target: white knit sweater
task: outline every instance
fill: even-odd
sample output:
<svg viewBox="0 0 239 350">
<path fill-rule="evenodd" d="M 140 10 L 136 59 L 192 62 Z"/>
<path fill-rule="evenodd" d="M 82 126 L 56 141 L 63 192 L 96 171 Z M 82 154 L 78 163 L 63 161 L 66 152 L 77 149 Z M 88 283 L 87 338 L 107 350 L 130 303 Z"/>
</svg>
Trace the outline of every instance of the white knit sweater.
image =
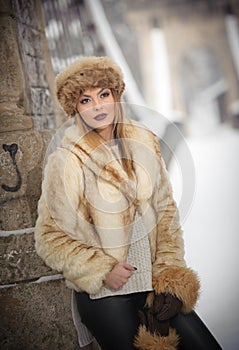
<svg viewBox="0 0 239 350">
<path fill-rule="evenodd" d="M 99 293 L 90 296 L 91 299 L 96 299 L 108 296 L 119 295 L 123 295 L 138 292 L 148 291 L 153 290 L 152 285 L 152 266 L 150 249 L 148 237 L 145 230 L 142 219 L 136 212 L 135 221 L 133 227 L 131 242 L 126 262 L 131 265 L 138 269 L 134 272 L 125 284 L 120 288 L 116 290 L 106 286 L 102 287 Z"/>
</svg>

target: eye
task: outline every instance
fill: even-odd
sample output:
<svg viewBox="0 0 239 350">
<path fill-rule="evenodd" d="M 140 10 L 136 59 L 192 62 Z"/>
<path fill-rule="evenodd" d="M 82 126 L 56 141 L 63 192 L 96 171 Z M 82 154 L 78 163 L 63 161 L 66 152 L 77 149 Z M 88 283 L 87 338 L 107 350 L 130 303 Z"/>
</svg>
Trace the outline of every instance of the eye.
<svg viewBox="0 0 239 350">
<path fill-rule="evenodd" d="M 103 99 L 109 96 L 110 96 L 110 92 L 108 91 L 106 91 L 100 94 L 100 98 Z"/>
<path fill-rule="evenodd" d="M 81 104 L 86 104 L 90 102 L 90 99 L 89 98 L 85 98 L 79 101 Z"/>
</svg>

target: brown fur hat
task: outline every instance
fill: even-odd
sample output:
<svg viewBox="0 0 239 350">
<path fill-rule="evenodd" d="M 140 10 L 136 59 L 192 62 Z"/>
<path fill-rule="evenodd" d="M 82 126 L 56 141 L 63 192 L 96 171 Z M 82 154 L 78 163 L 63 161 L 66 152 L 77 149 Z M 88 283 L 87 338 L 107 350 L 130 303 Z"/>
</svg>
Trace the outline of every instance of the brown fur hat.
<svg viewBox="0 0 239 350">
<path fill-rule="evenodd" d="M 96 87 L 108 88 L 111 89 L 115 99 L 119 102 L 125 87 L 125 85 L 122 72 L 118 65 L 109 57 L 101 57 L 91 56 L 82 58 L 74 62 L 56 76 L 56 92 L 58 100 L 66 113 L 70 116 L 74 116 L 77 112 L 76 107 L 79 97 L 85 90 Z"/>
</svg>

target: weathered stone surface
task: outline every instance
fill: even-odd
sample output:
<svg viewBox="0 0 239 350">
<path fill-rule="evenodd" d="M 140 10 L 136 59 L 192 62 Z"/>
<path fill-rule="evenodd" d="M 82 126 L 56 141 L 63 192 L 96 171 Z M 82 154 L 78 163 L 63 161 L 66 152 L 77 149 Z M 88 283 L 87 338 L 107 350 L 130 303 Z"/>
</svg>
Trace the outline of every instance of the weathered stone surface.
<svg viewBox="0 0 239 350">
<path fill-rule="evenodd" d="M 27 197 L 23 196 L 18 198 L 17 197 L 7 201 L 1 203 L 0 222 L 0 229 L 3 230 L 16 230 L 20 228 L 25 228 L 32 227 L 32 222 L 31 213 L 28 202 Z"/>
<path fill-rule="evenodd" d="M 19 112 L 19 107 L 20 101 L 23 95 L 24 82 L 21 62 L 17 43 L 16 38 L 17 37 L 16 30 L 16 24 L 14 20 L 9 16 L 4 16 L 1 18 L 0 25 L 1 38 L 0 43 L 0 83 L 0 103 L 6 103 L 5 110 L 6 108 L 14 114 L 15 109 L 18 113 L 22 112 L 21 107 Z"/>
<path fill-rule="evenodd" d="M 30 56 L 26 55 L 28 56 L 25 56 L 26 61 L 26 65 L 28 72 L 29 80 L 28 82 L 30 86 L 40 88 L 40 87 L 44 88 L 48 88 L 48 83 L 46 79 L 45 61 L 44 63 L 44 61 L 34 57 Z"/>
<path fill-rule="evenodd" d="M 58 280 L 45 283 L 33 284 L 25 284 L 9 288 L 0 289 L 0 316 L 1 320 L 0 335 L 0 346 L 1 350 L 64 350 L 75 350 L 79 348 L 78 345 L 76 332 L 72 320 L 70 305 L 71 291 L 65 287 L 64 281 Z"/>
<path fill-rule="evenodd" d="M 55 126 L 56 128 L 56 122 L 55 117 L 53 114 L 49 114 L 47 115 L 36 115 L 31 119 L 33 119 L 34 129 L 37 130 L 41 131 L 48 128 L 53 130 L 54 131 Z"/>
<path fill-rule="evenodd" d="M 49 89 L 39 87 L 41 88 L 31 88 L 31 107 L 32 111 L 31 111 L 33 115 L 46 115 L 53 114 L 52 102 L 50 94 Z"/>
<path fill-rule="evenodd" d="M 34 28 L 30 27 L 29 27 L 24 24 L 20 23 L 18 23 L 18 35 L 21 40 L 20 43 L 22 49 L 26 55 L 29 55 L 33 57 L 42 57 L 42 52 L 41 37 L 42 33 L 38 32 L 40 31 Z M 31 45 L 28 44 L 31 43 Z"/>
<path fill-rule="evenodd" d="M 0 181 L 1 187 L 0 192 L 2 201 L 18 196 L 22 195 L 26 193 L 27 183 L 27 176 L 29 172 L 37 166 L 41 158 L 42 160 L 43 144 L 41 136 L 38 132 L 31 131 L 23 133 L 16 133 L 0 134 L 0 164 L 2 169 L 0 177 Z M 17 168 L 19 172 L 21 177 L 21 183 L 19 189 L 16 191 L 8 190 L 3 188 L 3 185 L 7 186 L 11 188 L 15 187 L 19 181 L 19 177 L 17 173 Z M 14 151 L 12 145 L 16 145 Z"/>
<path fill-rule="evenodd" d="M 30 129 L 33 127 L 33 123 L 32 119 L 28 116 L 24 115 L 17 115 L 11 110 L 7 112 L 3 111 L 2 108 L 2 104 L 0 104 L 0 118 L 1 122 L 0 131 L 2 133 L 4 133 L 12 131 L 17 131 Z"/>
<path fill-rule="evenodd" d="M 50 268 L 46 266 L 42 259 L 37 255 L 35 248 L 34 233 L 25 233 L 27 234 L 15 235 L 11 235 L 7 237 L 0 237 L 0 255 L 1 273 L 0 284 L 5 285 L 12 284 L 16 282 L 21 282 L 34 280 L 39 278 L 42 276 L 46 276 L 58 274 L 58 272 L 54 271 Z"/>
<path fill-rule="evenodd" d="M 34 120 L 33 126 L 38 130 L 56 126 L 54 122 L 52 125 L 49 121 L 54 119 L 54 111 L 52 103 L 52 89 L 49 85 L 49 81 L 51 82 L 53 73 L 49 74 L 50 69 L 46 67 L 48 61 L 46 58 L 46 51 L 44 37 L 44 30 L 42 17 L 38 1 L 31 1 L 27 2 L 20 0 L 22 1 L 13 1 L 13 7 L 15 11 L 15 15 L 17 20 L 17 34 L 19 49 L 21 55 L 22 65 L 25 81 L 23 97 L 23 102 L 26 113 L 32 116 Z"/>
<path fill-rule="evenodd" d="M 13 14 L 12 5 L 11 7 L 11 2 L 8 0 L 0 0 L 0 13 L 6 13 Z"/>
<path fill-rule="evenodd" d="M 44 164 L 45 154 L 50 141 L 51 140 L 53 131 L 49 130 L 46 130 L 40 133 L 42 140 L 43 144 L 43 148 L 41 154 L 39 154 L 40 156 L 40 160 L 37 166 L 31 170 L 29 172 L 27 178 L 27 183 L 26 196 L 28 200 L 32 221 L 32 225 L 34 226 L 37 218 L 37 207 L 38 201 L 40 197 L 41 192 L 42 174 Z"/>
<path fill-rule="evenodd" d="M 11 230 L 31 227 L 35 224 L 32 215 L 36 208 L 36 203 L 39 198 L 42 177 L 41 174 L 41 165 L 45 152 L 45 147 L 40 133 L 32 131 L 30 131 L 23 133 L 14 133 L 0 134 L 0 164 L 1 168 L 0 181 L 0 202 L 2 206 L 2 209 L 0 213 L 1 229 L 4 230 Z M 30 204 L 35 203 L 33 208 L 30 209 Z"/>
<path fill-rule="evenodd" d="M 38 18 L 36 14 L 36 8 L 35 1 L 14 0 L 13 0 L 13 9 L 18 21 L 30 27 L 34 28 L 38 30 L 40 29 L 39 27 Z"/>
</svg>

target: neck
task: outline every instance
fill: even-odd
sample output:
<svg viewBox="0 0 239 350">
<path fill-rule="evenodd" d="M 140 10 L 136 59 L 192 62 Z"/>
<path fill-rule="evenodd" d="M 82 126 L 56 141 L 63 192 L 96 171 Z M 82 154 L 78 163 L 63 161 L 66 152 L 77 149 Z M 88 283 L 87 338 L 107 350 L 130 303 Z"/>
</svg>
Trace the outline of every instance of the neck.
<svg viewBox="0 0 239 350">
<path fill-rule="evenodd" d="M 113 129 L 112 125 L 109 126 L 103 129 L 99 129 L 95 131 L 106 141 L 109 141 L 115 138 L 114 137 Z"/>
</svg>

